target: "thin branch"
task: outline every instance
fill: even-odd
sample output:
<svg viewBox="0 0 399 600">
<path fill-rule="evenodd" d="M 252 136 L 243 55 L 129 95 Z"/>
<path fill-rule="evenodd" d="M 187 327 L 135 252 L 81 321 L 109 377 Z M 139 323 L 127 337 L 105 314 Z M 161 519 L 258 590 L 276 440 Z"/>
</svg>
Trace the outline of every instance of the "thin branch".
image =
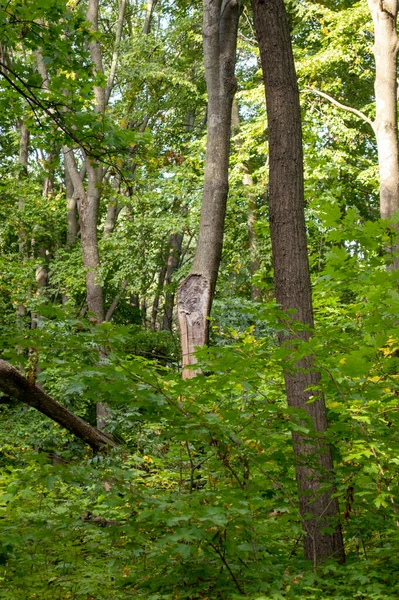
<svg viewBox="0 0 399 600">
<path fill-rule="evenodd" d="M 347 112 L 349 112 L 357 116 L 372 127 L 374 134 L 375 132 L 375 125 L 373 121 L 362 112 L 352 107 L 350 107 L 341 103 L 328 94 L 314 88 L 307 88 L 304 90 L 320 96 L 328 101 L 337 107 Z"/>
<path fill-rule="evenodd" d="M 208 545 L 210 545 L 220 558 L 229 573 L 233 580 L 236 587 L 241 595 L 245 595 L 245 593 L 241 587 L 238 581 L 226 560 L 222 553 L 220 551 L 218 547 L 211 543 Z"/>
<path fill-rule="evenodd" d="M 105 317 L 105 322 L 107 322 L 111 321 L 111 319 L 116 309 L 122 294 L 125 290 L 127 286 L 127 280 L 123 280 L 121 285 L 121 289 L 120 290 L 115 297 L 108 310 Z"/>
<path fill-rule="evenodd" d="M 115 75 L 119 54 L 119 50 L 122 36 L 126 7 L 126 0 L 120 0 L 116 35 L 111 64 L 110 71 L 106 86 L 105 93 L 105 105 L 107 105 L 110 97 L 111 92 L 113 87 Z"/>
</svg>

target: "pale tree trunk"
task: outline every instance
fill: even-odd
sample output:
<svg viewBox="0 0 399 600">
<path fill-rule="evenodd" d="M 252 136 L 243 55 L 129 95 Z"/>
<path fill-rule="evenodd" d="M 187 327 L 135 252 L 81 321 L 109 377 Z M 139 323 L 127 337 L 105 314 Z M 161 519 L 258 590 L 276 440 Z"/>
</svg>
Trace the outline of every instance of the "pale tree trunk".
<svg viewBox="0 0 399 600">
<path fill-rule="evenodd" d="M 111 200 L 107 208 L 107 213 L 105 222 L 104 227 L 103 237 L 105 238 L 112 234 L 116 226 L 118 216 L 122 209 L 122 206 L 118 206 L 118 203 L 116 199 L 111 199 Z M 120 193 L 121 179 L 120 173 L 115 174 L 112 186 L 116 193 Z"/>
<path fill-rule="evenodd" d="M 178 317 L 181 337 L 183 377 L 188 378 L 195 375 L 195 369 L 185 369 L 186 366 L 195 364 L 195 347 L 204 345 L 208 342 L 209 324 L 208 320 L 216 284 L 221 257 L 228 187 L 229 150 L 232 104 L 236 88 L 235 70 L 237 33 L 240 8 L 240 0 L 204 0 L 203 40 L 204 48 L 205 73 L 208 96 L 208 129 L 204 179 L 204 187 L 197 247 L 191 272 L 178 288 Z"/>
<path fill-rule="evenodd" d="M 97 323 L 103 322 L 105 317 L 103 292 L 102 285 L 99 281 L 100 258 L 99 254 L 97 229 L 99 208 L 104 171 L 103 167 L 94 163 L 90 158 L 86 157 L 86 166 L 88 178 L 87 193 L 83 197 L 80 209 L 81 239 L 84 265 L 86 269 L 86 284 L 88 308 Z M 95 111 L 101 115 L 105 114 L 106 104 L 113 86 L 113 80 L 108 80 L 107 87 L 94 86 L 95 103 Z M 99 40 L 91 40 L 89 47 L 95 73 L 103 74 L 102 52 Z M 100 430 L 105 429 L 109 421 L 109 408 L 106 403 L 98 402 L 96 406 L 97 426 Z M 89 0 L 86 18 L 91 23 L 94 30 L 98 32 L 99 0 Z"/>
<path fill-rule="evenodd" d="M 46 175 L 43 182 L 43 196 L 46 197 L 54 195 L 54 174 L 53 163 L 55 159 L 59 154 L 59 147 L 58 152 L 56 151 L 49 152 L 48 156 L 46 157 L 45 166 Z M 42 80 L 42 88 L 48 92 L 49 87 L 49 81 L 47 68 L 42 55 L 42 49 L 40 48 L 35 52 L 36 58 L 37 68 Z"/>
<path fill-rule="evenodd" d="M 166 287 L 165 295 L 164 312 L 162 326 L 162 330 L 172 330 L 174 301 L 175 295 L 170 289 L 174 272 L 178 269 L 183 239 L 183 234 L 178 232 L 176 233 L 172 233 L 169 239 L 170 252 L 167 260 L 165 282 L 165 289 Z"/>
<path fill-rule="evenodd" d="M 74 188 L 70 174 L 64 159 L 64 167 L 65 185 L 67 205 L 67 245 L 72 246 L 76 242 L 78 230 L 77 207 L 77 200 L 74 194 Z"/>
<path fill-rule="evenodd" d="M 103 290 L 99 278 L 100 260 L 98 244 L 98 216 L 104 173 L 104 168 L 89 157 L 85 157 L 85 167 L 87 174 L 87 191 L 85 188 L 79 175 L 74 157 L 69 149 L 65 148 L 64 154 L 66 163 L 74 188 L 73 196 L 76 200 L 79 211 L 81 240 L 84 265 L 86 269 L 86 285 L 88 309 L 96 323 L 104 321 L 105 316 Z M 95 111 L 101 115 L 105 115 L 105 110 L 112 91 L 115 75 L 123 29 L 126 6 L 126 0 L 120 0 L 116 35 L 110 70 L 106 87 L 94 86 L 95 106 Z M 89 47 L 93 66 L 94 73 L 104 73 L 100 40 L 96 39 L 90 41 Z M 92 30 L 98 32 L 99 8 L 99 0 L 89 0 L 86 18 L 91 24 Z M 112 225 L 112 230 L 115 224 L 116 213 Z"/>
<path fill-rule="evenodd" d="M 274 269 L 276 300 L 283 310 L 295 310 L 294 316 L 288 314 L 286 318 L 288 322 L 293 319 L 303 324 L 307 330 L 300 335 L 305 340 L 309 338 L 309 329 L 313 328 L 312 302 L 304 212 L 304 195 L 301 117 L 297 83 L 288 24 L 283 0 L 252 0 L 256 32 L 259 44 L 265 89 L 268 123 L 270 165 L 269 174 L 269 215 Z M 293 434 L 296 476 L 299 496 L 299 505 L 305 531 L 304 544 L 305 557 L 316 565 L 331 557 L 344 561 L 344 550 L 341 530 L 339 524 L 339 508 L 337 499 L 333 497 L 333 467 L 331 449 L 324 439 L 327 423 L 326 407 L 322 395 L 315 390 L 319 384 L 319 375 L 313 371 L 311 358 L 303 358 L 293 371 L 284 375 L 288 405 L 306 412 L 314 428 L 314 435 Z M 290 335 L 280 334 L 280 343 L 286 345 L 290 343 Z M 331 528 L 332 532 L 323 533 L 323 528 Z M 312 402 L 308 403 L 311 396 L 317 396 Z M 319 492 L 322 485 L 326 491 Z"/>
<path fill-rule="evenodd" d="M 159 272 L 158 279 L 157 287 L 154 299 L 152 308 L 151 325 L 152 329 L 155 330 L 157 329 L 157 320 L 159 308 L 159 304 L 160 298 L 164 283 L 167 269 L 167 264 L 166 259 L 162 258 L 163 263 Z"/>
<path fill-rule="evenodd" d="M 86 285 L 88 309 L 95 321 L 101 323 L 104 319 L 104 305 L 102 285 L 99 281 L 99 272 L 100 262 L 97 231 L 99 206 L 101 194 L 101 188 L 104 170 L 102 166 L 96 164 L 89 156 L 85 158 L 88 179 L 87 186 L 87 192 L 81 196 L 80 209 L 81 240 L 84 265 L 86 269 Z M 102 53 L 100 41 L 96 39 L 90 41 L 89 45 L 93 68 L 95 74 L 103 74 Z M 98 32 L 99 6 L 98 0 L 89 0 L 86 18 L 94 31 Z M 104 116 L 106 105 L 106 91 L 104 87 L 94 86 L 95 111 Z"/>
<path fill-rule="evenodd" d="M 145 20 L 143 28 L 143 34 L 148 35 L 150 31 L 153 12 L 157 3 L 157 0 L 148 0 L 146 10 Z"/>
<path fill-rule="evenodd" d="M 116 34 L 115 39 L 113 52 L 109 74 L 105 91 L 105 105 L 108 103 L 113 87 L 119 55 L 119 51 L 122 38 L 123 29 L 125 17 L 126 7 L 126 0 L 119 0 L 119 10 Z"/>
<path fill-rule="evenodd" d="M 399 209 L 399 163 L 398 140 L 397 111 L 397 65 L 398 39 L 396 28 L 398 5 L 397 0 L 367 0 L 373 18 L 375 39 L 374 44 L 374 52 L 376 68 L 375 83 L 376 115 L 374 126 L 377 142 L 380 180 L 380 210 L 381 218 L 388 219 Z"/>
<path fill-rule="evenodd" d="M 90 159 L 86 159 L 88 176 L 87 192 L 83 197 L 81 202 L 80 211 L 81 240 L 84 265 L 86 269 L 86 286 L 88 310 L 92 313 L 92 317 L 97 323 L 101 323 L 104 319 L 104 305 L 102 285 L 99 280 L 99 276 L 100 258 L 99 254 L 97 229 L 98 221 L 98 215 L 101 192 L 102 173 L 103 169 L 101 166 L 92 166 Z"/>
</svg>

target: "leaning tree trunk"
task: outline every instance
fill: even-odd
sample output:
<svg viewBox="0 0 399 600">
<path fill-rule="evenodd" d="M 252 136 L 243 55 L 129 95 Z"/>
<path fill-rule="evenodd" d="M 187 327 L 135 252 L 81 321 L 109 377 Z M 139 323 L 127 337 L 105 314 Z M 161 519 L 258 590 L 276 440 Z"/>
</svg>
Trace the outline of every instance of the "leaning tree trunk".
<svg viewBox="0 0 399 600">
<path fill-rule="evenodd" d="M 266 96 L 269 139 L 269 212 L 274 270 L 276 299 L 283 311 L 295 309 L 294 319 L 304 324 L 304 331 L 300 336 L 309 339 L 309 331 L 313 326 L 312 302 L 304 212 L 304 197 L 301 119 L 298 88 L 287 19 L 283 0 L 252 0 L 256 32 L 260 50 Z M 289 406 L 306 412 L 315 428 L 314 436 L 293 435 L 296 474 L 299 496 L 300 511 L 306 533 L 304 540 L 305 557 L 317 564 L 332 556 L 344 561 L 343 541 L 339 523 L 339 508 L 337 499 L 332 497 L 333 487 L 333 467 L 331 449 L 324 439 L 327 423 L 326 409 L 322 395 L 315 392 L 319 383 L 319 375 L 313 371 L 311 358 L 305 358 L 290 372 L 285 373 L 286 394 Z M 280 343 L 290 346 L 290 337 L 282 333 Z M 308 403 L 311 396 L 316 396 L 316 400 Z M 289 312 L 286 319 L 292 319 Z"/>
<path fill-rule="evenodd" d="M 380 183 L 380 210 L 381 218 L 388 219 L 399 209 L 399 162 L 398 139 L 397 110 L 397 67 L 398 39 L 396 28 L 398 5 L 397 0 L 367 0 L 373 18 L 375 39 L 374 44 L 374 52 L 376 68 L 375 82 L 376 117 L 374 126 L 377 141 Z"/>
<path fill-rule="evenodd" d="M 196 362 L 194 354 L 195 347 L 204 345 L 208 341 L 209 317 L 221 256 L 228 187 L 229 148 L 232 104 L 236 88 L 235 69 L 237 33 L 240 8 L 240 0 L 204 0 L 203 40 L 204 46 L 205 73 L 208 95 L 208 130 L 204 180 L 204 187 L 197 247 L 191 272 L 178 288 L 178 317 L 180 328 L 183 368 Z M 195 375 L 195 370 L 186 370 L 182 371 L 184 379 Z"/>
<path fill-rule="evenodd" d="M 116 446 L 116 442 L 111 436 L 100 431 L 88 424 L 84 420 L 72 413 L 37 386 L 19 373 L 15 368 L 5 361 L 0 360 L 0 391 L 5 395 L 21 401 L 36 409 L 53 420 L 90 445 L 94 451 L 98 451 L 110 446 Z"/>
</svg>

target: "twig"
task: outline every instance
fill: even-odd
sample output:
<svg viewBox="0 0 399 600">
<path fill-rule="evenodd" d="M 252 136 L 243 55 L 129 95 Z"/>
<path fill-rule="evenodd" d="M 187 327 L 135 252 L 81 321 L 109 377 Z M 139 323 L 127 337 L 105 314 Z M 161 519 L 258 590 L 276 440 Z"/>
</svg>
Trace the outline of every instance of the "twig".
<svg viewBox="0 0 399 600">
<path fill-rule="evenodd" d="M 241 587 L 237 579 L 231 569 L 222 553 L 220 552 L 219 548 L 211 543 L 210 544 L 210 545 L 218 555 L 225 566 L 227 570 L 231 576 L 240 594 L 245 595 L 245 593 Z"/>
</svg>

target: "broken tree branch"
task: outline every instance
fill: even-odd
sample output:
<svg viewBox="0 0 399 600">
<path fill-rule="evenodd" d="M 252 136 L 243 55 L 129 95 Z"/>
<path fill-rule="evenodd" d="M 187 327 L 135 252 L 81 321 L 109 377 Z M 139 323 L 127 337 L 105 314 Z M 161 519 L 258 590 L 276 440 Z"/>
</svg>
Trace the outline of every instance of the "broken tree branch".
<svg viewBox="0 0 399 600">
<path fill-rule="evenodd" d="M 0 391 L 9 396 L 21 401 L 37 410 L 53 420 L 79 438 L 88 443 L 95 452 L 103 450 L 107 447 L 115 447 L 117 444 L 113 438 L 109 435 L 99 431 L 71 412 L 34 384 L 32 384 L 11 365 L 0 359 Z"/>
</svg>

